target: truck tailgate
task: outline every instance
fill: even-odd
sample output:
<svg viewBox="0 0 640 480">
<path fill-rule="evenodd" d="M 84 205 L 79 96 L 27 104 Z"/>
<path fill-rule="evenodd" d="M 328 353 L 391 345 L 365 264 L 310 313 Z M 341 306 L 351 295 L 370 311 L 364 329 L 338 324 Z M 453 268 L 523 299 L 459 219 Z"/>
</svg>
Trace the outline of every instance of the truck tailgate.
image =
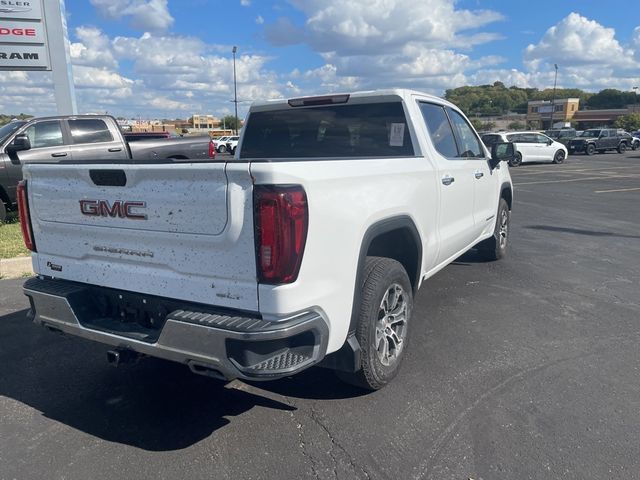
<svg viewBox="0 0 640 480">
<path fill-rule="evenodd" d="M 122 164 L 24 165 L 24 177 L 27 183 L 32 223 L 36 245 L 35 266 L 39 274 L 118 289 L 251 311 L 258 309 L 252 206 L 252 185 L 247 164 L 203 163 L 179 163 L 175 164 Z"/>
</svg>

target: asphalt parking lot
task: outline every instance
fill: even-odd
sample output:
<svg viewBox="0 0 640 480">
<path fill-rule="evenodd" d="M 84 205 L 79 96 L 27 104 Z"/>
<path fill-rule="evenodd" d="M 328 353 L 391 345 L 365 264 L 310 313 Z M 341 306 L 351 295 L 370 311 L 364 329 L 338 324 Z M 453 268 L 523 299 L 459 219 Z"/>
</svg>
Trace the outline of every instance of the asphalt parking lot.
<svg viewBox="0 0 640 480">
<path fill-rule="evenodd" d="M 25 320 L 27 303 L 20 290 L 21 280 L 0 280 L 0 479 L 204 478 L 221 479 L 313 478 L 328 479 L 624 479 L 640 478 L 640 152 L 571 157 L 562 165 L 525 165 L 511 170 L 516 188 L 509 257 L 497 263 L 482 263 L 472 251 L 425 283 L 417 297 L 409 356 L 393 385 L 369 395 L 339 383 L 331 372 L 317 368 L 290 379 L 255 386 L 236 382 L 226 385 L 189 373 L 188 368 L 147 358 L 138 365 L 114 369 L 105 362 L 105 347 L 47 332 Z"/>
</svg>

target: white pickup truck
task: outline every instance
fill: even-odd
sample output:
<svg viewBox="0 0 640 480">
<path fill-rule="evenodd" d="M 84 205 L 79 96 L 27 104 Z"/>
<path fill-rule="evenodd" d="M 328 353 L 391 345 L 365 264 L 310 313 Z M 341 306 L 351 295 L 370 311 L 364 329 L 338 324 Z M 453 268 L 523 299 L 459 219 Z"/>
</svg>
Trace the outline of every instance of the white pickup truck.
<svg viewBox="0 0 640 480">
<path fill-rule="evenodd" d="M 369 389 L 380 389 L 397 374 L 412 328 L 413 296 L 424 281 L 475 245 L 486 258 L 499 259 L 506 252 L 513 190 L 506 162 L 514 155 L 513 143 L 494 144 L 490 153 L 459 109 L 442 99 L 408 90 L 386 90 L 255 103 L 251 108 L 233 161 L 142 164 L 94 161 L 59 164 L 27 164 L 18 194 L 23 231 L 37 276 L 24 283 L 34 321 L 50 329 L 111 345 L 106 357 L 115 365 L 145 354 L 184 363 L 194 372 L 219 378 L 272 379 L 291 375 L 316 364 L 335 369 L 342 379 Z"/>
</svg>

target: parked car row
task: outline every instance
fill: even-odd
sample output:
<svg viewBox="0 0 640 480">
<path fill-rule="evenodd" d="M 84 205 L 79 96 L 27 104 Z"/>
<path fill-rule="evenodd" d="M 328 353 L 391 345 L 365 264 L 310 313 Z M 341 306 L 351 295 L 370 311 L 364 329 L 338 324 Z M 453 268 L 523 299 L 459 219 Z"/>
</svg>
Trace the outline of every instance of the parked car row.
<svg viewBox="0 0 640 480">
<path fill-rule="evenodd" d="M 213 144 L 215 148 L 218 153 L 224 153 L 228 152 L 235 155 L 235 150 L 238 144 L 239 136 L 223 136 L 221 137 L 217 137 L 212 139 Z"/>
<path fill-rule="evenodd" d="M 587 155 L 591 155 L 612 150 L 622 153 L 629 149 L 636 150 L 640 147 L 640 131 L 629 133 L 619 129 L 598 128 L 579 131 L 571 128 L 547 130 L 543 133 L 534 131 L 485 133 L 480 137 L 488 148 L 498 142 L 514 142 L 516 150 L 516 156 L 509 164 L 514 167 L 527 162 L 545 162 L 562 163 L 569 154 L 583 153 Z"/>
</svg>

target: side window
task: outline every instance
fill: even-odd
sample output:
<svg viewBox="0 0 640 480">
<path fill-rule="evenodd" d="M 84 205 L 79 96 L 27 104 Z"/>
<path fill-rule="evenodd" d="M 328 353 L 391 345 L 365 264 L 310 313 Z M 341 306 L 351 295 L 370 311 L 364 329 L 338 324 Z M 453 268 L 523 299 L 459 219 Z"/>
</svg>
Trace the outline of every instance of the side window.
<svg viewBox="0 0 640 480">
<path fill-rule="evenodd" d="M 607 130 L 603 130 L 600 132 L 600 136 L 605 138 L 609 137 L 609 131 Z"/>
<path fill-rule="evenodd" d="M 42 121 L 34 124 L 27 128 L 24 133 L 28 136 L 32 148 L 41 148 L 59 146 L 64 144 L 63 136 L 60 123 L 59 121 Z"/>
<path fill-rule="evenodd" d="M 484 157 L 484 150 L 482 147 L 478 138 L 468 123 L 460 113 L 447 107 L 447 112 L 448 112 L 454 128 L 454 133 L 458 142 L 460 152 L 459 157 Z"/>
<path fill-rule="evenodd" d="M 526 133 L 521 135 L 520 143 L 537 143 L 536 134 L 530 133 Z"/>
<path fill-rule="evenodd" d="M 482 138 L 483 143 L 488 147 L 492 146 L 493 144 L 501 142 L 501 139 L 499 135 L 484 135 Z"/>
<path fill-rule="evenodd" d="M 536 134 L 536 139 L 537 143 L 543 144 L 547 144 L 550 139 L 550 138 L 545 136 L 541 134 Z"/>
<path fill-rule="evenodd" d="M 103 120 L 97 119 L 76 119 L 74 120 L 68 120 L 69 127 L 71 131 L 71 136 L 74 144 L 95 143 L 108 142 L 113 141 L 113 137 L 106 124 Z"/>
<path fill-rule="evenodd" d="M 420 108 L 425 121 L 427 125 L 430 137 L 437 151 L 442 155 L 446 157 L 453 158 L 458 156 L 458 152 L 453 132 L 447 116 L 442 106 L 426 103 L 421 103 Z"/>
<path fill-rule="evenodd" d="M 522 140 L 522 135 L 520 134 L 509 134 L 511 135 L 507 135 L 507 141 L 510 142 L 516 143 L 517 142 L 521 142 Z"/>
</svg>

